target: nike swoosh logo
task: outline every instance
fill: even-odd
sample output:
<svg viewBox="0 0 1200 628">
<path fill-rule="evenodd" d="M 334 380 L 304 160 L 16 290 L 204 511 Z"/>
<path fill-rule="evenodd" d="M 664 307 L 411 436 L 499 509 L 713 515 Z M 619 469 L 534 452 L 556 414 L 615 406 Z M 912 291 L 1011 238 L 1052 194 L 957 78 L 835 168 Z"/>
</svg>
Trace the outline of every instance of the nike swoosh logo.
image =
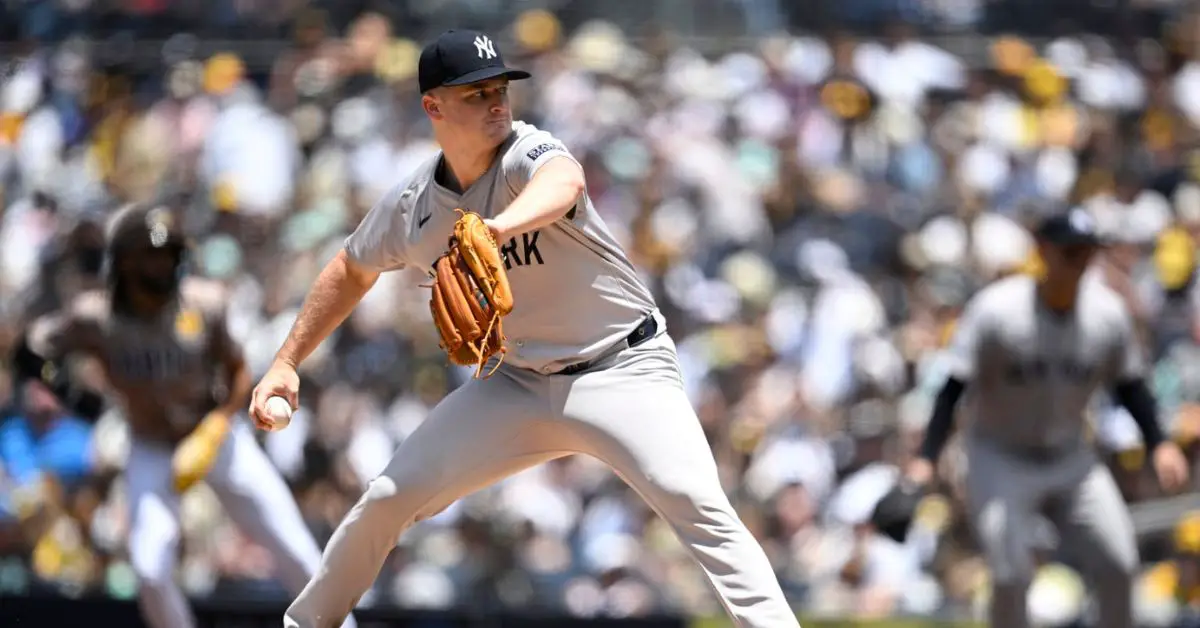
<svg viewBox="0 0 1200 628">
<path fill-rule="evenodd" d="M 419 219 L 418 224 L 418 228 L 422 228 L 429 220 L 432 216 L 432 213 L 431 213 Z"/>
</svg>

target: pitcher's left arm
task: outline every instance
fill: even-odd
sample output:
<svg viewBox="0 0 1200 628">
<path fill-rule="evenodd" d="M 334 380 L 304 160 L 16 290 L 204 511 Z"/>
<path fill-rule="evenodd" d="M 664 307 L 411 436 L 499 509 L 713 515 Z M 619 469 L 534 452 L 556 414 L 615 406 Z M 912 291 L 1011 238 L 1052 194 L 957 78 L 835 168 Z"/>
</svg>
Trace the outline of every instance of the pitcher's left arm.
<svg viewBox="0 0 1200 628">
<path fill-rule="evenodd" d="M 586 188 L 583 169 L 562 143 L 545 131 L 537 131 L 520 139 L 508 153 L 502 156 L 503 178 L 515 196 L 513 201 L 497 215 L 485 221 L 493 231 L 499 241 L 551 225 L 575 209 Z"/>
</svg>

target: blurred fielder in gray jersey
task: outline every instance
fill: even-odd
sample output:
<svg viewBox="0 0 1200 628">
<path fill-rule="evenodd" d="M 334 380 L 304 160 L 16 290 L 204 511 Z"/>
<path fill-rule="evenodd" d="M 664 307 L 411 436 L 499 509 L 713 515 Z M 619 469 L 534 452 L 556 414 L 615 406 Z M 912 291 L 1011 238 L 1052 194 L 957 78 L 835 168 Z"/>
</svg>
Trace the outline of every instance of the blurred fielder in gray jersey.
<svg viewBox="0 0 1200 628">
<path fill-rule="evenodd" d="M 965 390 L 968 402 L 964 444 L 967 458 L 966 490 L 970 519 L 992 573 L 991 626 L 1007 628 L 1028 627 L 1026 599 L 1034 568 L 1031 544 L 1037 519 L 1043 516 L 1057 527 L 1060 539 L 1084 561 L 1083 574 L 1095 588 L 1099 625 L 1106 628 L 1132 628 L 1131 582 L 1139 561 L 1131 518 L 1114 481 L 1087 441 L 1085 410 L 1094 393 L 1103 387 L 1134 417 L 1163 488 L 1174 492 L 1188 480 L 1188 465 L 1178 446 L 1164 439 L 1158 423 L 1156 404 L 1144 381 L 1145 364 L 1129 313 L 1118 295 L 1086 270 L 1101 245 L 1090 215 L 1077 209 L 1045 219 L 1036 230 L 1038 250 L 1046 268 L 1042 277 L 1016 276 L 997 281 L 977 294 L 967 306 L 952 343 L 950 376 L 937 398 L 920 456 L 907 468 L 907 479 L 922 486 L 932 478 L 936 461 L 950 433 L 955 406 Z"/>
</svg>

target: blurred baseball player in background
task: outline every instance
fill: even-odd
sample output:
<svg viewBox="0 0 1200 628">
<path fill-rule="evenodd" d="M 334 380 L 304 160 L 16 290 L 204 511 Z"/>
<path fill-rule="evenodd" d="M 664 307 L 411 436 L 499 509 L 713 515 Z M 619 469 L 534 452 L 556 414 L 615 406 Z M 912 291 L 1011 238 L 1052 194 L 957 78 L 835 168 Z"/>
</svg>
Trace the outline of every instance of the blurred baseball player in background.
<svg viewBox="0 0 1200 628">
<path fill-rule="evenodd" d="M 1132 581 L 1139 560 L 1132 520 L 1112 477 L 1087 440 L 1086 411 L 1095 391 L 1104 386 L 1136 421 L 1160 483 L 1166 491 L 1176 491 L 1187 482 L 1189 467 L 1178 445 L 1164 439 L 1158 421 L 1156 403 L 1144 380 L 1145 365 L 1130 315 L 1120 297 L 1097 276 L 1085 272 L 1101 245 L 1091 217 L 1079 208 L 1045 219 L 1036 230 L 1037 249 L 1045 268 L 1040 277 L 1018 275 L 1003 279 L 981 290 L 966 307 L 950 347 L 950 376 L 938 395 L 920 454 L 907 468 L 906 479 L 919 486 L 929 482 L 950 431 L 957 401 L 967 391 L 969 419 L 964 436 L 967 470 L 965 485 L 969 517 L 992 573 L 991 626 L 1009 628 L 1029 626 L 1025 599 L 1034 572 L 1035 523 L 1042 517 L 1054 524 L 1065 548 L 1081 561 L 1082 572 L 1094 583 L 1099 627 L 1132 628 Z"/>
<path fill-rule="evenodd" d="M 109 223 L 106 242 L 107 289 L 83 293 L 63 309 L 34 320 L 19 343 L 14 361 L 20 378 L 44 381 L 55 390 L 79 390 L 63 381 L 71 378 L 70 359 L 86 355 L 98 359 L 130 428 L 132 443 L 124 475 L 131 520 L 128 543 L 130 562 L 139 579 L 139 600 L 144 620 L 154 628 L 188 628 L 196 625 L 186 600 L 173 578 L 181 529 L 179 512 L 181 495 L 201 480 L 206 480 L 236 524 L 254 541 L 272 552 L 281 582 L 294 594 L 300 591 L 319 563 L 320 550 L 304 522 L 287 486 L 254 439 L 254 432 L 242 413 L 252 383 L 238 345 L 229 337 L 224 318 L 225 301 L 218 286 L 182 277 L 187 246 L 173 213 L 168 207 L 134 204 L 121 209 Z"/>
<path fill-rule="evenodd" d="M 650 292 L 601 218 L 586 191 L 582 168 L 565 146 L 551 134 L 513 119 L 508 97 L 509 81 L 531 76 L 506 66 L 493 41 L 484 32 L 447 31 L 423 50 L 418 63 L 422 105 L 442 150 L 383 197 L 319 276 L 274 363 L 254 392 L 251 410 L 255 421 L 268 430 L 273 426 L 267 400 L 280 395 L 296 408 L 299 364 L 343 321 L 383 272 L 406 267 L 429 269 L 445 254 L 462 209 L 482 215 L 505 262 L 515 306 L 503 321 L 508 338 L 506 359 L 491 377 L 473 379 L 446 396 L 402 445 L 333 534 L 318 573 L 286 612 L 286 626 L 325 628 L 338 624 L 372 583 L 400 534 L 415 522 L 433 516 L 459 498 L 531 466 L 576 453 L 590 454 L 614 469 L 666 521 L 698 561 L 735 624 L 744 628 L 798 627 L 763 550 L 735 512 L 721 486 L 710 447 L 684 391 L 675 348 Z"/>
</svg>

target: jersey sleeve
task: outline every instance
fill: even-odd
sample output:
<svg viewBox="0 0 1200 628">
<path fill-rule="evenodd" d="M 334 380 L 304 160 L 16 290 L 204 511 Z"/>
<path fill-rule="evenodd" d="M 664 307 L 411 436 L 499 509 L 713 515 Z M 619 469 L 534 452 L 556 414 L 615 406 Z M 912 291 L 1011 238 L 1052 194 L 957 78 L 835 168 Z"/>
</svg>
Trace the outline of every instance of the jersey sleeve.
<svg viewBox="0 0 1200 628">
<path fill-rule="evenodd" d="M 955 327 L 947 354 L 949 376 L 967 383 L 976 377 L 982 345 L 988 331 L 988 317 L 981 298 L 977 297 L 967 304 Z"/>
<path fill-rule="evenodd" d="M 1119 383 L 1139 379 L 1145 376 L 1147 368 L 1144 350 L 1135 330 L 1135 326 L 1129 309 L 1122 303 L 1118 302 L 1115 308 L 1115 331 L 1110 370 L 1113 383 Z"/>
<path fill-rule="evenodd" d="M 503 174 L 514 196 L 519 195 L 539 169 L 547 163 L 557 157 L 566 157 L 578 164 L 578 160 L 573 156 L 563 143 L 547 131 L 537 130 L 518 139 L 505 154 L 502 160 Z"/>
<path fill-rule="evenodd" d="M 347 255 L 352 261 L 372 271 L 381 272 L 403 268 L 405 264 L 408 219 L 406 209 L 401 203 L 406 193 L 410 193 L 408 183 L 403 183 L 391 189 L 375 204 L 355 230 L 345 241 L 344 248 Z"/>
</svg>

